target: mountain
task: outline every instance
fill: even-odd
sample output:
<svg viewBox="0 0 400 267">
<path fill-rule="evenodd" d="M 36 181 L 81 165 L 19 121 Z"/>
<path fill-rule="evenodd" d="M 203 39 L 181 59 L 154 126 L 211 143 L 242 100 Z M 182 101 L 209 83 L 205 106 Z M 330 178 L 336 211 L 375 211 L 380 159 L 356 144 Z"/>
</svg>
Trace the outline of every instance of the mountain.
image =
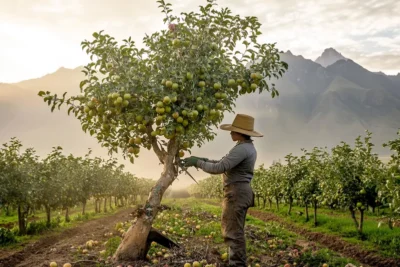
<svg viewBox="0 0 400 267">
<path fill-rule="evenodd" d="M 328 48 L 323 51 L 322 55 L 317 58 L 315 62 L 316 62 L 323 66 L 324 67 L 331 65 L 340 60 L 346 60 L 346 59 L 343 55 L 332 48 Z"/>
<path fill-rule="evenodd" d="M 255 117 L 255 129 L 263 133 L 264 138 L 253 138 L 259 155 L 257 165 L 263 163 L 269 164 L 274 160 L 282 158 L 288 153 L 301 154 L 300 148 L 310 149 L 315 146 L 333 146 L 344 140 L 352 144 L 358 135 L 364 135 L 366 130 L 372 131 L 375 151 L 386 157 L 389 152 L 381 146 L 382 143 L 394 138 L 400 125 L 400 75 L 384 75 L 369 71 L 350 59 L 339 59 L 326 67 L 319 63 L 294 55 L 290 51 L 281 54 L 281 58 L 290 65 L 288 70 L 280 80 L 271 80 L 276 86 L 280 93 L 279 97 L 272 99 L 268 93 L 241 96 L 236 103 L 235 113 L 246 113 Z M 79 83 L 84 77 L 80 67 L 75 69 L 61 68 L 54 72 L 37 79 L 28 80 L 13 84 L 0 84 L 0 142 L 4 143 L 14 136 L 18 137 L 25 145 L 35 147 L 41 156 L 50 152 L 53 146 L 61 145 L 67 153 L 73 153 L 77 155 L 84 155 L 89 147 L 93 149 L 95 155 L 107 157 L 107 151 L 96 143 L 96 139 L 84 133 L 78 120 L 73 116 L 67 116 L 65 109 L 51 113 L 49 108 L 37 94 L 39 90 L 47 90 L 60 94 L 65 92 L 74 95 L 79 93 Z M 192 149 L 194 155 L 217 159 L 223 157 L 233 145 L 228 132 L 216 129 L 217 138 L 201 147 Z M 151 177 L 158 178 L 162 170 L 152 152 L 143 150 L 133 166 L 119 157 L 122 163 L 126 164 L 128 170 L 141 177 Z M 174 184 L 175 188 L 184 187 L 191 183 L 191 178 L 182 175 Z M 191 170 L 191 174 L 198 179 L 207 176 L 204 172 Z M 224 123 L 230 123 L 236 114 L 225 114 Z"/>
</svg>

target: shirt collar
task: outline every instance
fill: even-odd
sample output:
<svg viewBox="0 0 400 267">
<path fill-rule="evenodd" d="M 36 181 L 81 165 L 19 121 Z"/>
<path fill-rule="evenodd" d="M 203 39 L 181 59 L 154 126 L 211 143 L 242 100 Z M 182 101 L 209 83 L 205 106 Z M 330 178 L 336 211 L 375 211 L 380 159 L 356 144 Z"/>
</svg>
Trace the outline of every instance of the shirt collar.
<svg viewBox="0 0 400 267">
<path fill-rule="evenodd" d="M 245 143 L 251 143 L 254 141 L 252 140 L 244 140 L 242 141 L 237 141 L 237 145 Z"/>
</svg>

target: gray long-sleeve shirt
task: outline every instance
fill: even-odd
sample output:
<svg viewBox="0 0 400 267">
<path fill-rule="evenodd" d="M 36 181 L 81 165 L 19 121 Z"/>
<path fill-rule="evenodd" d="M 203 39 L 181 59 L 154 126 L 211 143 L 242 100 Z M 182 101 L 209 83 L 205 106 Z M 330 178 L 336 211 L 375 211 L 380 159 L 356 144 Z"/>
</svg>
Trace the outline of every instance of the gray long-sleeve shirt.
<svg viewBox="0 0 400 267">
<path fill-rule="evenodd" d="M 250 182 L 253 177 L 254 168 L 257 156 L 256 150 L 251 140 L 245 140 L 237 143 L 229 152 L 225 157 L 218 161 L 207 161 L 207 162 L 200 160 L 197 163 L 197 167 L 201 168 L 204 171 L 211 174 L 223 174 L 223 178 L 224 186 L 232 183 L 239 182 Z"/>
</svg>

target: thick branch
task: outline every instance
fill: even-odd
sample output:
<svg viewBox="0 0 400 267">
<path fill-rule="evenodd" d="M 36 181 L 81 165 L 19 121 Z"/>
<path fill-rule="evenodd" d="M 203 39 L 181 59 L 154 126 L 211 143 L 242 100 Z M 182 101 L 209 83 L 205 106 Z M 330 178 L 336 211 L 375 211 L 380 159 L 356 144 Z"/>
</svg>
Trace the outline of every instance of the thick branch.
<svg viewBox="0 0 400 267">
<path fill-rule="evenodd" d="M 162 164 L 164 164 L 164 160 L 166 153 L 165 151 L 161 150 L 161 149 L 158 144 L 157 139 L 157 138 L 151 135 L 151 133 L 153 130 L 152 126 L 148 125 L 147 128 L 147 133 L 154 151 Z"/>
</svg>

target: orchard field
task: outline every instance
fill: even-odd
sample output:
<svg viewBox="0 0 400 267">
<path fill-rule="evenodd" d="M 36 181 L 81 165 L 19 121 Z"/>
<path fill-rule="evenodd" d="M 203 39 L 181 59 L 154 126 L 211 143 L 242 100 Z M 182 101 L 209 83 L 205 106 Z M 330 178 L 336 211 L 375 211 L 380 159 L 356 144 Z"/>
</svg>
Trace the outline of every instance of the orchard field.
<svg viewBox="0 0 400 267">
<path fill-rule="evenodd" d="M 79 83 L 80 94 L 72 96 L 38 89 L 38 95 L 51 112 L 61 110 L 80 121 L 83 132 L 90 134 L 110 155 L 109 159 L 94 157 L 89 149 L 86 156 L 66 155 L 61 147 L 55 147 L 46 157 L 39 157 L 34 148 L 27 148 L 15 137 L 0 148 L 0 266 L 48 266 L 52 267 L 91 266 L 227 266 L 227 250 L 220 233 L 222 182 L 220 176 L 211 176 L 188 188 L 188 198 L 167 198 L 170 187 L 181 174 L 188 173 L 183 158 L 192 154 L 192 149 L 215 139 L 215 130 L 224 120 L 224 114 L 235 111 L 236 100 L 242 95 L 267 92 L 273 98 L 280 96 L 274 82 L 283 76 L 290 66 L 280 58 L 281 52 L 274 43 L 263 43 L 260 39 L 262 26 L 257 17 L 234 15 L 229 8 L 220 7 L 216 0 L 206 0 L 197 12 L 173 14 L 172 5 L 162 0 L 157 0 L 165 26 L 162 30 L 144 36 L 142 45 L 137 45 L 131 36 L 119 42 L 103 30 L 96 32 L 80 46 L 91 60 L 83 69 L 86 78 Z M 248 264 L 252 266 L 292 267 L 296 266 L 319 267 L 400 266 L 400 135 L 383 145 L 392 151 L 390 162 L 383 163 L 373 151 L 370 132 L 357 138 L 353 146 L 343 142 L 330 149 L 316 147 L 311 150 L 295 151 L 268 167 L 258 161 L 252 182 L 257 205 L 249 210 L 246 225 Z M 163 168 L 158 180 L 141 178 L 126 171 L 112 155 L 118 154 L 133 163 L 144 149 L 150 150 Z M 168 250 L 155 243 L 147 242 L 153 227 L 174 241 L 179 246 Z"/>
<path fill-rule="evenodd" d="M 22 143 L 14 138 L 0 149 L 2 174 L 0 229 L 0 266 L 128 266 L 226 266 L 227 249 L 221 236 L 220 227 L 221 203 L 223 194 L 221 176 L 211 176 L 188 188 L 185 196 L 166 193 L 176 198 L 166 197 L 152 226 L 178 244 L 179 248 L 168 249 L 153 242 L 144 260 L 127 261 L 115 263 L 113 256 L 129 228 L 136 220 L 147 194 L 154 185 L 154 180 L 136 177 L 124 171 L 124 166 L 111 159 L 107 161 L 91 156 L 90 152 L 84 157 L 65 155 L 61 147 L 55 147 L 51 153 L 41 160 L 32 148 L 22 149 Z M 353 147 L 343 143 L 331 150 L 314 148 L 312 152 L 303 151 L 303 156 L 288 155 L 284 163 L 276 162 L 267 169 L 262 165 L 257 168 L 251 184 L 256 194 L 256 207 L 249 209 L 246 226 L 248 260 L 249 266 L 400 266 L 400 223 L 396 195 L 399 188 L 397 164 L 398 154 L 395 145 L 399 140 L 389 141 L 387 145 L 394 151 L 391 162 L 383 164 L 372 151 L 368 133 L 363 142 L 359 137 Z M 46 194 L 50 188 L 56 194 Z M 339 149 L 347 149 L 345 154 Z"/>
<path fill-rule="evenodd" d="M 292 223 L 282 216 L 257 208 L 250 208 L 246 221 L 246 231 L 248 260 L 249 266 L 354 266 L 394 266 L 398 266 L 398 257 L 384 257 L 378 251 L 320 229 L 302 228 L 300 224 Z M 103 215 L 98 218 L 94 218 L 57 230 L 47 231 L 33 241 L 24 244 L 21 248 L 13 246 L 5 246 L 0 255 L 0 266 L 50 266 L 53 261 L 59 266 L 65 266 L 69 263 L 73 266 L 118 266 L 112 263 L 112 257 L 130 224 L 135 220 L 134 213 L 135 207 L 131 205 Z M 161 210 L 153 226 L 179 244 L 180 248 L 168 249 L 157 244 L 153 243 L 148 253 L 146 261 L 127 262 L 119 266 L 185 266 L 226 266 L 227 249 L 223 242 L 220 231 L 220 218 L 221 212 L 220 201 L 215 199 L 208 199 L 185 198 L 175 199 L 167 198 L 163 201 Z M 373 222 L 376 218 L 371 217 L 367 219 Z M 329 214 L 325 216 L 335 218 Z"/>
</svg>

